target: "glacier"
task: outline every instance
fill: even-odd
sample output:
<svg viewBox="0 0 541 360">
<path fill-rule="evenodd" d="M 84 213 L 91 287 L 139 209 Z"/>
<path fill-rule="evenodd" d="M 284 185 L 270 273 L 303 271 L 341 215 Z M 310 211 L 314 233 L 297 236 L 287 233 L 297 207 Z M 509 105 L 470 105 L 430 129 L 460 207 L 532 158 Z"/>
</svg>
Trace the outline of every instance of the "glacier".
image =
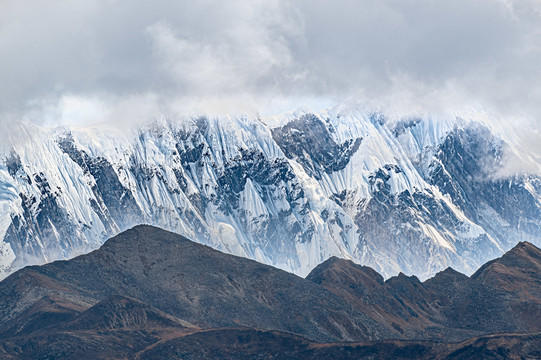
<svg viewBox="0 0 541 360">
<path fill-rule="evenodd" d="M 490 131 L 490 124 L 474 114 L 465 117 L 454 114 L 441 117 L 391 118 L 381 113 L 341 105 L 328 110 L 315 112 L 302 108 L 280 116 L 262 117 L 255 115 L 172 118 L 162 117 L 133 129 L 124 130 L 104 127 L 46 127 L 28 123 L 20 125 L 20 140 L 0 160 L 0 278 L 23 266 L 69 258 L 97 248 L 110 236 L 140 223 L 156 225 L 226 252 L 250 258 L 304 276 L 317 265 L 333 255 L 370 266 L 387 277 L 403 272 L 425 279 L 450 266 L 469 275 L 480 265 L 508 250 L 518 242 L 526 240 L 541 246 L 541 178 L 532 174 L 517 174 L 507 177 L 495 176 L 510 145 Z"/>
</svg>

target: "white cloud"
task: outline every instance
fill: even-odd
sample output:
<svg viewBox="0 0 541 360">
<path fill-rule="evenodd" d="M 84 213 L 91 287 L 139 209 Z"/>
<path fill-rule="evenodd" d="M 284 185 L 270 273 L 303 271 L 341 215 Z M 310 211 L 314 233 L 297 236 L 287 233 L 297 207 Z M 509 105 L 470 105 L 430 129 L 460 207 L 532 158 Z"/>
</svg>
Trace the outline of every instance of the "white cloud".
<svg viewBox="0 0 541 360">
<path fill-rule="evenodd" d="M 151 117 L 153 112 L 168 111 L 216 112 L 255 109 L 269 113 L 308 103 L 326 105 L 352 97 L 363 103 L 383 106 L 395 112 L 437 112 L 478 105 L 495 113 L 505 122 L 511 121 L 534 132 L 540 129 L 541 101 L 541 3 L 536 0 L 380 0 L 308 0 L 230 1 L 204 0 L 198 1 L 142 0 L 135 3 L 127 0 L 57 1 L 34 0 L 0 1 L 0 116 L 2 127 L 10 127 L 6 121 L 24 117 L 39 122 L 119 121 L 123 124 Z M 523 143 L 539 156 L 535 141 L 524 139 Z"/>
</svg>

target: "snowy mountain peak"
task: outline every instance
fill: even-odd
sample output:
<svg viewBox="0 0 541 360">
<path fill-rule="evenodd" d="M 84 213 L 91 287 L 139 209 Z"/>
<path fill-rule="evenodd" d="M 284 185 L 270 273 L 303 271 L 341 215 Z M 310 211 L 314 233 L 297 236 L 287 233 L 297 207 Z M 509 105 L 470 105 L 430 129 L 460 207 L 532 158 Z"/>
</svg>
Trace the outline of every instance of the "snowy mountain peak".
<svg viewBox="0 0 541 360">
<path fill-rule="evenodd" d="M 425 278 L 449 266 L 467 273 L 512 247 L 519 239 L 541 244 L 541 180 L 534 175 L 492 176 L 504 165 L 501 154 L 509 145 L 495 136 L 484 123 L 454 115 L 440 118 L 388 118 L 384 114 L 365 112 L 350 106 L 341 105 L 333 109 L 317 113 L 302 109 L 276 117 L 260 119 L 256 116 L 198 117 L 176 121 L 163 117 L 148 125 L 129 131 L 76 128 L 48 129 L 33 125 L 25 126 L 25 136 L 35 140 L 18 144 L 0 162 L 0 272 L 6 274 L 23 265 L 70 257 L 97 247 L 108 237 L 138 223 L 152 223 L 227 252 L 248 257 L 303 275 L 330 256 L 337 255 L 374 268 L 386 276 L 403 272 Z"/>
</svg>

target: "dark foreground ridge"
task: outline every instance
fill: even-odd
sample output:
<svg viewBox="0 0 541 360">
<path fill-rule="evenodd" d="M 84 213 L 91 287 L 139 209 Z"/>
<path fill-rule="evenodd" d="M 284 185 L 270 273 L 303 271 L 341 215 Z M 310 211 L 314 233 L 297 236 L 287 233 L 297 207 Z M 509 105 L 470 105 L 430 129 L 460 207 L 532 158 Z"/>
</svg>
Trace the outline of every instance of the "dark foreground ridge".
<svg viewBox="0 0 541 360">
<path fill-rule="evenodd" d="M 401 274 L 386 281 L 372 269 L 333 257 L 314 269 L 306 279 L 254 261 L 222 253 L 173 233 L 142 224 L 113 237 L 97 250 L 70 260 L 23 268 L 0 283 L 0 359 L 72 359 L 76 358 L 199 359 L 228 358 L 232 359 L 395 358 L 411 359 L 541 357 L 541 250 L 528 243 L 521 243 L 502 257 L 486 264 L 470 278 L 449 268 L 424 282 Z"/>
</svg>

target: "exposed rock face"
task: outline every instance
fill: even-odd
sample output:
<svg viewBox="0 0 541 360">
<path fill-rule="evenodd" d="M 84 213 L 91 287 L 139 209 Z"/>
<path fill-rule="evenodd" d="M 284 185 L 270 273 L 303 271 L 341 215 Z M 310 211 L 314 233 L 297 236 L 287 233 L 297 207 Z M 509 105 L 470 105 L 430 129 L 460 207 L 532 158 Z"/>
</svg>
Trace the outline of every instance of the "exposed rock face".
<svg viewBox="0 0 541 360">
<path fill-rule="evenodd" d="M 297 119 L 291 121 L 283 126 L 273 129 L 272 134 L 275 141 L 287 157 L 295 160 L 302 165 L 307 174 L 319 180 L 322 178 L 322 172 L 329 174 L 343 170 L 349 162 L 351 157 L 358 149 L 362 140 L 361 138 L 349 139 L 341 144 L 336 143 L 331 135 L 334 130 L 331 125 L 327 127 L 315 114 L 306 114 Z"/>
<path fill-rule="evenodd" d="M 386 278 L 402 272 L 425 279 L 450 266 L 467 274 L 524 240 L 541 246 L 541 181 L 538 177 L 521 174 L 504 177 L 501 173 L 509 147 L 482 124 L 450 117 L 444 120 L 422 119 L 392 121 L 379 114 L 365 114 L 349 108 L 338 108 L 320 115 L 307 112 L 276 119 L 240 118 L 198 118 L 181 121 L 159 121 L 135 131 L 84 129 L 46 129 L 28 125 L 20 131 L 28 139 L 0 158 L 0 272 L 3 276 L 24 265 L 68 258 L 99 247 L 105 239 L 138 223 L 150 223 L 179 233 L 220 250 L 257 260 L 304 276 L 318 264 L 332 256 L 344 257 L 374 268 Z"/>
<path fill-rule="evenodd" d="M 357 265 L 350 261 L 332 258 L 318 266 L 306 279 L 251 260 L 222 253 L 169 232 L 149 226 L 138 226 L 107 241 L 100 249 L 71 260 L 24 268 L 0 282 L 0 357 L 8 359 L 133 358 L 137 359 L 286 358 L 326 359 L 389 358 L 418 359 L 539 357 L 541 324 L 541 250 L 528 243 L 521 243 L 500 258 L 488 263 L 470 278 L 449 268 L 424 282 L 413 276 L 400 274 L 387 280 L 371 268 Z"/>
</svg>

